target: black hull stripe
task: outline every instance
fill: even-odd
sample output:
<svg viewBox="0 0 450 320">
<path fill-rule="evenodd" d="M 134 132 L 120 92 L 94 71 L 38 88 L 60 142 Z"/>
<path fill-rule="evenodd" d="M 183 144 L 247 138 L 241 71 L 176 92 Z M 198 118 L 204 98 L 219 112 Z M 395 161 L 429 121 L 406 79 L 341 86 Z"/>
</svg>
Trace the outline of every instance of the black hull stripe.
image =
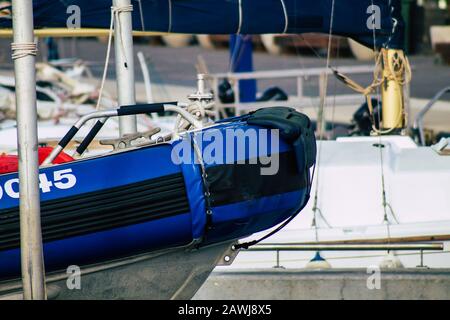
<svg viewBox="0 0 450 320">
<path fill-rule="evenodd" d="M 177 174 L 175 175 L 169 175 L 162 178 L 158 178 L 121 186 L 77 195 L 43 202 L 41 206 L 45 206 L 46 210 L 41 212 L 41 216 L 52 215 L 53 208 L 57 211 L 62 208 L 67 208 L 67 200 L 69 199 L 73 205 L 77 205 L 79 209 L 83 205 L 89 206 L 92 205 L 91 201 L 93 200 L 97 201 L 103 199 L 111 202 L 111 199 L 122 194 L 125 188 L 129 191 L 130 195 L 137 194 L 141 194 L 148 189 L 150 183 L 153 190 L 157 191 L 162 190 L 169 190 L 176 186 L 184 186 L 183 180 L 180 180 Z M 19 217 L 18 207 L 13 208 L 0 211 L 0 225 L 5 218 L 16 217 L 17 221 Z"/>
<path fill-rule="evenodd" d="M 183 186 L 174 186 L 174 189 L 169 191 L 158 189 L 150 189 L 137 193 L 129 190 L 129 192 L 134 192 L 125 199 L 120 199 L 115 195 L 109 198 L 88 199 L 82 203 L 73 202 L 72 206 L 77 207 L 77 215 L 78 219 L 85 217 L 100 218 L 104 214 L 111 214 L 110 210 L 112 210 L 120 206 L 130 206 L 140 201 L 159 200 L 158 205 L 163 202 L 172 194 L 176 194 L 182 190 Z M 60 221 L 66 221 L 73 214 L 70 212 L 66 212 L 60 213 L 60 211 L 68 205 L 62 206 L 60 203 L 57 209 L 50 205 L 45 209 L 45 213 L 41 217 L 45 217 L 47 222 L 57 223 Z M 13 225 L 19 221 L 20 217 L 15 215 L 11 220 L 15 220 L 12 223 L 0 225 L 0 232 L 2 233 L 9 230 Z M 95 208 L 95 214 L 91 214 Z M 170 199 L 165 201 L 174 202 Z M 2 237 L 0 233 L 0 239 Z"/>
<path fill-rule="evenodd" d="M 182 174 L 178 173 L 137 183 L 122 186 L 78 195 L 65 198 L 41 202 L 41 213 L 43 237 L 44 242 L 127 226 L 133 224 L 141 223 L 185 213 L 190 211 Z M 0 250 L 16 248 L 20 246 L 20 234 L 19 207 L 0 211 Z"/>
</svg>

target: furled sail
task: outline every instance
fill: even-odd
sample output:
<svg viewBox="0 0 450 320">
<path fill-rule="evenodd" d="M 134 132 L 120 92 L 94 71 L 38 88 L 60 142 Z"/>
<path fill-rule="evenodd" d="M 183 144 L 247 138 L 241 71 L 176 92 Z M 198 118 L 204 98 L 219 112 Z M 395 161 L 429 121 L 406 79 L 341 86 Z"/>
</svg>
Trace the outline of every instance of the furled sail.
<svg viewBox="0 0 450 320">
<path fill-rule="evenodd" d="M 298 34 L 311 32 L 328 33 L 350 37 L 367 46 L 375 47 L 403 48 L 403 21 L 401 15 L 400 0 L 132 0 L 133 8 L 133 29 L 138 30 L 180 33 L 207 34 L 249 34 L 282 33 Z M 65 27 L 69 19 L 74 19 L 73 14 L 79 13 L 80 28 L 109 28 L 112 0 L 33 0 L 35 28 L 52 27 L 56 28 Z M 12 26 L 10 18 L 0 15 L 0 28 Z M 72 9 L 78 5 L 79 11 Z"/>
</svg>

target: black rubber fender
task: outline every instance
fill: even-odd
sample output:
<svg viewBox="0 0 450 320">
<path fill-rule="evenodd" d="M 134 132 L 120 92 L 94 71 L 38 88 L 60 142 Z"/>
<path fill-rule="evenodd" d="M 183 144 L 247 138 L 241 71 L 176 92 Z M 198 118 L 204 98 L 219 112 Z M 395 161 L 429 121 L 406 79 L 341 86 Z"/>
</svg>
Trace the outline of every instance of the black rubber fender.
<svg viewBox="0 0 450 320">
<path fill-rule="evenodd" d="M 293 144 L 297 157 L 297 162 L 300 172 L 302 172 L 310 168 L 315 164 L 317 151 L 315 135 L 311 120 L 305 115 L 292 108 L 286 107 L 271 107 L 257 110 L 251 113 L 246 120 L 248 124 L 261 126 L 272 129 L 278 129 L 280 133 L 281 138 Z"/>
</svg>

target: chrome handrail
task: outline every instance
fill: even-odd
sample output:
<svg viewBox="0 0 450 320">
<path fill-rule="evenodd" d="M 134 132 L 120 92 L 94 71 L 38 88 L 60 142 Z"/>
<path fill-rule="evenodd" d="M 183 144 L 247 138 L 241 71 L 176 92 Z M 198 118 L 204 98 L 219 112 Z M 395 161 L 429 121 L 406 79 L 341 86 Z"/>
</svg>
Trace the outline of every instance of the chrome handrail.
<svg viewBox="0 0 450 320">
<path fill-rule="evenodd" d="M 386 250 L 405 251 L 429 250 L 444 251 L 444 243 L 428 243 L 406 244 L 334 244 L 330 245 L 320 244 L 272 244 L 268 243 L 266 244 L 259 244 L 249 248 L 245 251 L 382 251 Z"/>
<path fill-rule="evenodd" d="M 132 114 L 141 114 L 162 111 L 169 111 L 178 113 L 182 117 L 194 126 L 195 129 L 201 129 L 204 125 L 187 111 L 181 107 L 186 104 L 176 102 L 170 103 L 157 103 L 140 105 L 126 106 L 119 107 L 121 108 L 102 111 L 96 111 L 85 115 L 78 120 L 60 141 L 56 147 L 52 151 L 42 163 L 42 166 L 50 165 L 53 161 L 63 150 L 83 125 L 88 121 L 94 119 L 100 119 L 101 125 L 110 117 L 127 115 Z M 141 108 L 136 110 L 137 111 L 123 113 L 127 108 L 136 107 L 143 106 L 154 109 L 146 110 Z"/>
<path fill-rule="evenodd" d="M 416 116 L 414 121 L 414 125 L 413 128 L 417 130 L 418 130 L 419 134 L 420 144 L 425 147 L 425 138 L 423 126 L 423 119 L 425 115 L 432 107 L 442 96 L 448 92 L 450 92 L 450 86 L 447 87 L 441 90 L 428 102 Z"/>
</svg>

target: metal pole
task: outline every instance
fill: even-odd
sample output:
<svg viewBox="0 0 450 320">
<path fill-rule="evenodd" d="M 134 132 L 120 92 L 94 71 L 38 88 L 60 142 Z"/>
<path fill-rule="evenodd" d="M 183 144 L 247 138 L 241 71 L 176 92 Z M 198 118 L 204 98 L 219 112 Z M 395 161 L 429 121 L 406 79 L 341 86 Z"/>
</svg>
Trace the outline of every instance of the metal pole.
<svg viewBox="0 0 450 320">
<path fill-rule="evenodd" d="M 137 54 L 138 59 L 141 67 L 144 83 L 147 102 L 148 103 L 153 103 L 154 101 L 152 91 L 152 85 L 149 70 L 145 60 L 145 57 L 142 51 L 139 51 Z"/>
<path fill-rule="evenodd" d="M 230 60 L 231 72 L 253 72 L 253 52 L 252 37 L 249 35 L 232 34 L 234 35 L 230 35 Z M 254 102 L 256 99 L 257 87 L 257 83 L 255 79 L 239 80 L 239 89 L 240 93 L 234 93 L 239 97 L 239 101 L 246 102 Z"/>
<path fill-rule="evenodd" d="M 442 243 L 435 243 L 421 244 L 416 244 L 344 244 L 328 245 L 306 244 L 299 245 L 293 244 L 260 244 L 249 248 L 248 251 L 375 251 L 394 250 L 401 251 L 432 250 L 441 251 L 445 248 Z"/>
<path fill-rule="evenodd" d="M 115 51 L 115 61 L 117 80 L 117 88 L 119 105 L 131 105 L 135 104 L 135 89 L 134 66 L 134 57 L 132 31 L 132 12 L 119 12 L 115 17 L 115 35 L 114 39 Z M 137 132 L 137 123 L 135 114 L 130 116 L 122 117 L 119 120 L 119 126 L 120 136 L 123 136 L 127 134 L 133 134 Z M 130 5 L 131 1 L 129 0 L 113 0 L 113 6 L 116 8 L 122 8 Z"/>
<path fill-rule="evenodd" d="M 19 169 L 20 213 L 21 257 L 22 278 L 24 295 L 24 299 L 46 299 L 45 286 L 45 273 L 44 269 L 40 215 L 39 169 L 38 158 L 37 116 L 36 103 L 35 56 L 28 53 L 23 49 L 15 49 L 24 53 L 14 61 L 15 74 L 16 100 L 18 135 Z M 26 0 L 12 0 L 13 14 L 13 34 L 15 46 L 20 46 L 34 42 L 33 27 L 33 12 L 32 1 Z"/>
</svg>

